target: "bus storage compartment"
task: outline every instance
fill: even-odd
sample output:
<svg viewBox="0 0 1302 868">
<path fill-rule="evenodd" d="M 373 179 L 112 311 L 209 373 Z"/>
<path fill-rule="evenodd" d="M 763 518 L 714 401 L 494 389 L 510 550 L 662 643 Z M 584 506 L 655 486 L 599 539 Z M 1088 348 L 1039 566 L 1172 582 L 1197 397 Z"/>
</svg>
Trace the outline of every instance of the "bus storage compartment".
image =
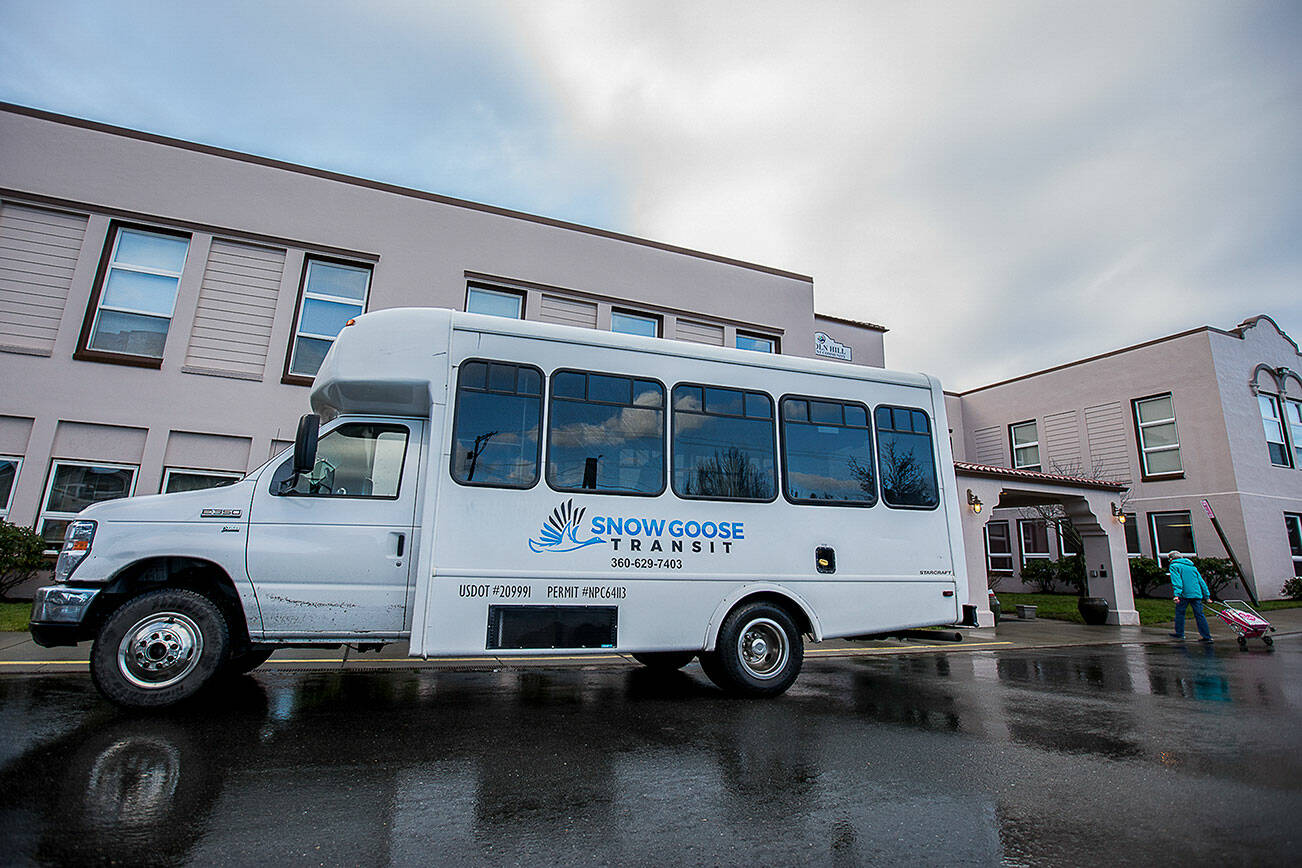
<svg viewBox="0 0 1302 868">
<path fill-rule="evenodd" d="M 517 606 L 489 606 L 487 649 L 559 649 L 614 648 L 617 640 L 618 608 L 601 606 Z"/>
</svg>

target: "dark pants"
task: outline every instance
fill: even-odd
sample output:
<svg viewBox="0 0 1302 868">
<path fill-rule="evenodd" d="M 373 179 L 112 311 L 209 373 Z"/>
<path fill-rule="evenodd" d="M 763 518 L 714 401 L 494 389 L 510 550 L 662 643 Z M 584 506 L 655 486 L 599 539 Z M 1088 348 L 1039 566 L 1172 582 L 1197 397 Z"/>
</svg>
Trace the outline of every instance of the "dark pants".
<svg viewBox="0 0 1302 868">
<path fill-rule="evenodd" d="M 1178 636 L 1183 636 L 1184 630 L 1186 606 L 1192 606 L 1194 618 L 1201 638 L 1210 638 L 1209 626 L 1203 611 L 1203 600 L 1199 598 L 1186 598 L 1182 597 L 1177 600 L 1175 607 L 1175 622 L 1174 631 Z"/>
</svg>

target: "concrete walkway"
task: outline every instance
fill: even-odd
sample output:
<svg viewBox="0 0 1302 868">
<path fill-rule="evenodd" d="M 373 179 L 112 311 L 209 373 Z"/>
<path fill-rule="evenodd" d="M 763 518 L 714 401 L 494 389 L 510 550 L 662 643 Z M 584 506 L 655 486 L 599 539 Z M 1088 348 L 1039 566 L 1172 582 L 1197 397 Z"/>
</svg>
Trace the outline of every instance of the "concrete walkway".
<svg viewBox="0 0 1302 868">
<path fill-rule="evenodd" d="M 1005 617 L 996 628 L 962 630 L 964 641 L 959 643 L 918 640 L 834 640 L 805 646 L 806 658 L 893 655 L 914 653 L 961 652 L 1140 643 L 1170 643 L 1170 625 L 1130 627 L 1103 626 L 1095 627 L 1041 618 L 1026 620 Z M 406 643 L 394 643 L 377 652 L 358 653 L 348 649 L 282 649 L 263 665 L 268 668 L 308 669 L 420 667 L 470 669 L 528 666 L 540 667 L 626 665 L 635 663 L 631 656 L 617 653 L 579 654 L 558 653 L 538 656 L 440 657 L 424 660 L 408 657 Z M 79 646 L 47 649 L 37 646 L 26 632 L 0 632 L 0 675 L 30 672 L 85 671 L 90 650 L 89 642 Z M 1302 607 L 1262 613 L 1276 626 L 1275 638 L 1302 634 Z M 1234 633 L 1216 617 L 1208 618 L 1216 642 L 1236 649 Z M 1196 629 L 1190 618 L 1186 626 L 1187 642 L 1197 643 Z M 1251 651 L 1264 648 L 1260 639 L 1250 641 Z"/>
</svg>

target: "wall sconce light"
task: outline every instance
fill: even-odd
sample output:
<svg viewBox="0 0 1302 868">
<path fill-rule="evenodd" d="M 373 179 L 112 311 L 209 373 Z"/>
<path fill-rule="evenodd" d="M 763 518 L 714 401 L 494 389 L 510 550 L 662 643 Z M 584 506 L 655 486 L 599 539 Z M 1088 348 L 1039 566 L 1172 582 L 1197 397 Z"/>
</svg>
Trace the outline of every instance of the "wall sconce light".
<svg viewBox="0 0 1302 868">
<path fill-rule="evenodd" d="M 979 497 L 974 494 L 971 489 L 967 489 L 967 502 L 971 510 L 974 514 L 978 514 L 982 511 L 983 504 Z"/>
<path fill-rule="evenodd" d="M 1125 524 L 1127 519 L 1121 507 L 1115 503 L 1111 503 L 1111 512 L 1115 521 L 1120 524 Z"/>
</svg>

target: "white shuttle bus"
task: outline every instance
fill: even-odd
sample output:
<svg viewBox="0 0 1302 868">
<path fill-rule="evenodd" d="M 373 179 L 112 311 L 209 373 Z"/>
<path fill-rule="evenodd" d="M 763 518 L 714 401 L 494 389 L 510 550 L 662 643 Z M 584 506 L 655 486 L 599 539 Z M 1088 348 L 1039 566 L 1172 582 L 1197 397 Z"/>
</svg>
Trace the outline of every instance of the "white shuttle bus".
<svg viewBox="0 0 1302 868">
<path fill-rule="evenodd" d="M 965 579 L 959 509 L 941 385 L 923 375 L 433 309 L 392 309 L 362 315 L 342 331 L 319 370 L 294 448 L 229 487 L 111 501 L 90 506 L 70 524 L 51 586 L 38 590 L 30 627 L 37 642 L 48 646 L 92 640 L 91 675 L 104 696 L 126 706 L 159 706 L 189 697 L 220 672 L 249 671 L 280 646 L 348 645 L 364 650 L 407 640 L 412 657 L 629 653 L 649 667 L 682 667 L 698 656 L 705 674 L 727 692 L 754 696 L 779 695 L 796 679 L 804 642 L 958 623 Z"/>
</svg>

